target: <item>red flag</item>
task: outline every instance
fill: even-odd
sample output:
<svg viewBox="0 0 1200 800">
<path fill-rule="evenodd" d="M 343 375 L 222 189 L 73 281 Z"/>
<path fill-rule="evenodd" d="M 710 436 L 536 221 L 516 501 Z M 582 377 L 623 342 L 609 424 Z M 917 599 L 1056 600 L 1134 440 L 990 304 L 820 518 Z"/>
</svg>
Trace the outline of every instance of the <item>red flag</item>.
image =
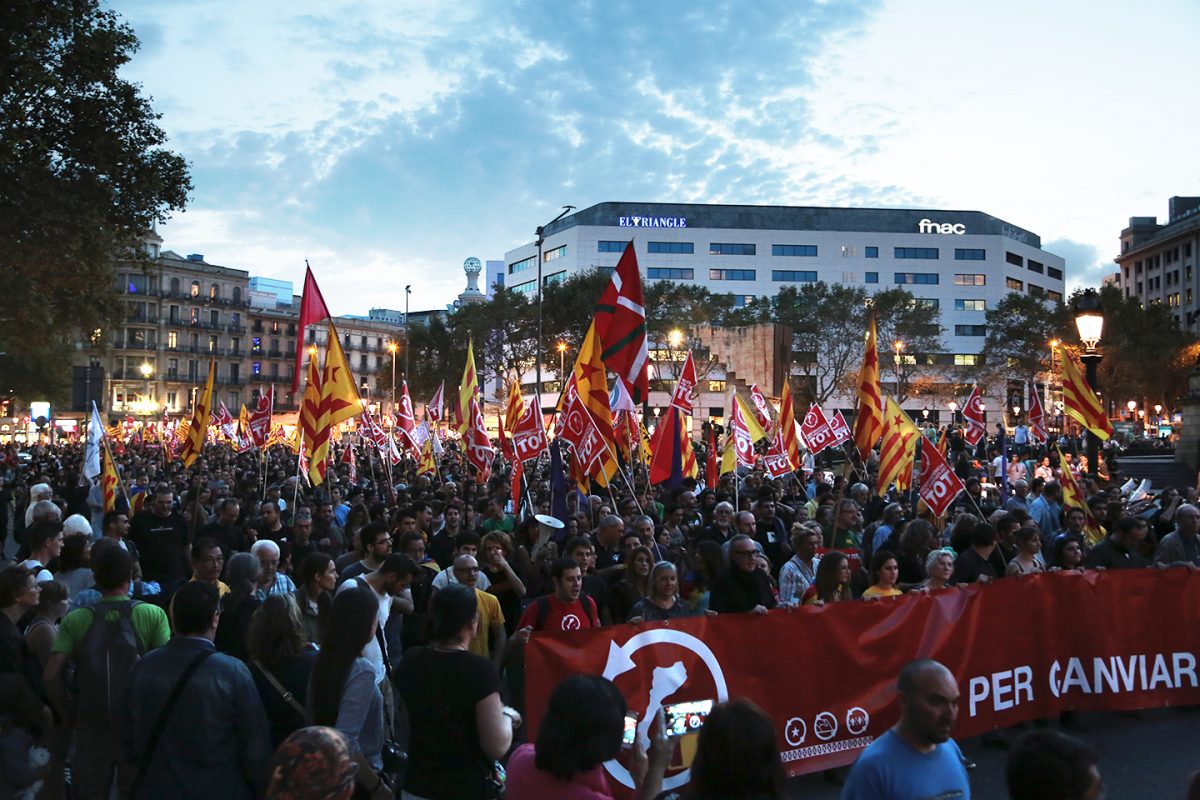
<svg viewBox="0 0 1200 800">
<path fill-rule="evenodd" d="M 513 513 L 519 517 L 522 495 L 521 488 L 524 469 L 522 460 L 518 458 L 513 465 L 511 483 L 511 493 Z"/>
<path fill-rule="evenodd" d="M 498 429 L 498 438 L 503 456 L 511 461 L 515 458 L 515 453 L 514 448 L 509 438 L 505 434 L 504 415 L 497 409 Z"/>
<path fill-rule="evenodd" d="M 573 473 L 579 476 L 588 476 L 599 470 L 607 451 L 607 444 L 594 419 L 577 392 L 569 390 L 559 419 L 558 435 L 572 447 L 574 456 L 572 460 Z"/>
<path fill-rule="evenodd" d="M 250 440 L 253 446 L 261 447 L 266 445 L 270 436 L 270 431 L 273 409 L 273 387 L 268 387 L 266 394 L 261 394 L 254 410 L 250 412 L 247 425 Z"/>
<path fill-rule="evenodd" d="M 331 316 L 311 270 L 306 261 L 306 273 L 299 318 L 295 366 L 291 390 L 293 394 L 297 391 L 305 347 L 305 333 L 307 326 L 321 321 Z"/>
<path fill-rule="evenodd" d="M 833 444 L 834 436 L 829 422 L 818 405 L 813 403 L 807 412 L 801 425 L 801 433 L 810 452 L 816 455 Z"/>
<path fill-rule="evenodd" d="M 595 324 L 602 346 L 601 358 L 606 366 L 617 374 L 627 387 L 635 403 L 641 403 L 646 399 L 649 390 L 647 366 L 646 318 L 641 277 L 633 244 L 630 240 L 596 307 Z"/>
<path fill-rule="evenodd" d="M 967 424 L 964 434 L 964 439 L 968 445 L 975 446 L 986 433 L 986 427 L 984 419 L 984 404 L 981 391 L 977 385 L 975 385 L 962 410 L 963 417 Z"/>
<path fill-rule="evenodd" d="M 756 460 L 754 449 L 754 443 L 760 439 L 765 438 L 765 432 L 753 416 L 740 396 L 734 393 L 730 418 L 730 432 L 732 436 L 738 464 L 753 467 Z"/>
<path fill-rule="evenodd" d="M 851 439 L 852 433 L 840 410 L 829 420 L 829 428 L 834 437 L 830 446 L 838 446 Z"/>
<path fill-rule="evenodd" d="M 794 470 L 787 452 L 787 447 L 784 440 L 782 426 L 777 430 L 770 447 L 764 458 L 764 465 L 769 475 L 774 478 L 783 477 Z"/>
<path fill-rule="evenodd" d="M 357 475 L 357 468 L 353 445 L 348 444 L 343 451 L 342 459 L 342 463 L 348 465 L 348 481 L 352 484 L 356 484 L 358 480 Z"/>
<path fill-rule="evenodd" d="M 678 486 L 682 482 L 683 470 L 683 459 L 680 430 L 681 417 L 679 409 L 674 406 L 669 406 L 664 414 L 658 422 L 651 445 L 651 461 L 649 467 L 649 480 L 652 485 L 666 484 L 670 487 Z"/>
<path fill-rule="evenodd" d="M 719 458 L 715 428 L 714 426 L 710 425 L 709 435 L 709 443 L 705 477 L 706 485 L 711 486 L 716 486 L 719 478 Z"/>
<path fill-rule="evenodd" d="M 517 462 L 538 457 L 549 448 L 545 430 L 540 421 L 539 416 L 532 404 L 526 403 L 525 410 L 512 433 L 512 439 Z"/>
<path fill-rule="evenodd" d="M 756 384 L 751 384 L 750 389 L 750 393 L 753 405 L 753 412 L 760 425 L 765 429 L 769 428 L 771 423 L 769 406 L 764 396 L 758 388 Z"/>
<path fill-rule="evenodd" d="M 494 454 L 494 450 L 487 435 L 483 416 L 476 398 L 472 397 L 469 402 L 468 409 L 470 421 L 464 441 L 465 452 L 468 462 L 476 468 L 476 483 L 485 484 L 490 476 Z"/>
<path fill-rule="evenodd" d="M 922 472 L 919 493 L 920 498 L 926 503 L 936 516 L 944 515 L 953 501 L 965 488 L 962 482 L 949 466 L 946 460 L 935 445 L 926 436 L 921 436 Z"/>
<path fill-rule="evenodd" d="M 406 381 L 402 381 L 399 403 L 399 407 L 395 414 L 396 426 L 400 431 L 402 445 L 413 454 L 414 460 L 420 457 L 420 447 L 417 441 L 415 417 Z"/>
<path fill-rule="evenodd" d="M 692 353 L 689 349 L 671 402 L 671 405 L 686 414 L 693 414 L 693 395 L 696 389 L 697 381 L 697 375 Z"/>
<path fill-rule="evenodd" d="M 1028 409 L 1028 419 L 1031 438 L 1035 441 L 1047 442 L 1049 438 L 1045 420 L 1045 415 L 1041 400 L 1035 384 L 1031 382 Z"/>
</svg>

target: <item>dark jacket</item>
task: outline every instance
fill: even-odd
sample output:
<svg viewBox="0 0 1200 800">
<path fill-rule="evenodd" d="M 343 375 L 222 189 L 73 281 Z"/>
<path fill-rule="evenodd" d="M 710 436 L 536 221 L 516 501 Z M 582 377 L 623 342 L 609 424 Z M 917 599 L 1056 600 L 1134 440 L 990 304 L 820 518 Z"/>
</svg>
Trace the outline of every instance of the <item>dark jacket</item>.
<svg viewBox="0 0 1200 800">
<path fill-rule="evenodd" d="M 149 762 L 138 798 L 168 797 L 201 800 L 229 800 L 261 796 L 265 791 L 272 748 L 267 718 L 249 670 L 241 661 L 217 652 L 206 659 L 193 674 L 173 710 Z M 132 672 L 125 723 L 121 728 L 125 754 L 135 763 L 145 755 L 150 732 L 184 670 L 201 651 L 214 649 L 212 643 L 200 637 L 175 637 L 165 646 L 143 656 Z"/>
<path fill-rule="evenodd" d="M 772 593 L 769 579 L 761 570 L 755 569 L 750 573 L 734 565 L 713 583 L 710 595 L 709 609 L 721 613 L 740 613 L 752 611 L 754 607 L 760 605 L 769 609 L 775 607 L 776 602 Z"/>
</svg>

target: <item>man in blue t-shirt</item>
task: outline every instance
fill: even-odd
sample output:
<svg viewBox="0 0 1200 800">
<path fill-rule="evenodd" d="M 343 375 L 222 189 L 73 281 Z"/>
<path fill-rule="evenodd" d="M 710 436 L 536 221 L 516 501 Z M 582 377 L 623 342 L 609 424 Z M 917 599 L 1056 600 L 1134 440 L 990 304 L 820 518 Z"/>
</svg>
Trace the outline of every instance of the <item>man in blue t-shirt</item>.
<svg viewBox="0 0 1200 800">
<path fill-rule="evenodd" d="M 843 800 L 969 800 L 970 788 L 961 752 L 950 736 L 957 716 L 960 693 L 954 677 L 946 667 L 931 659 L 918 659 L 907 664 L 900 673 L 898 687 L 901 716 L 897 724 L 866 748 L 852 768 L 842 792 Z"/>
</svg>

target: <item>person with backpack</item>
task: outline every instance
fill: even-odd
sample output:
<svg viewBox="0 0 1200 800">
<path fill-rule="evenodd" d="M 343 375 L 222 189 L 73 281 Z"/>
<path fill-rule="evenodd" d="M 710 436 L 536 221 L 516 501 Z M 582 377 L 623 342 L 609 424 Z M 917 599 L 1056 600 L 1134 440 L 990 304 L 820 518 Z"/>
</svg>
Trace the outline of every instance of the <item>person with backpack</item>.
<svg viewBox="0 0 1200 800">
<path fill-rule="evenodd" d="M 117 546 L 96 548 L 92 567 L 101 598 L 95 607 L 72 610 L 62 621 L 43 674 L 47 695 L 59 719 L 72 724 L 75 735 L 75 756 L 72 762 L 72 784 L 78 797 L 108 797 L 115 773 L 123 797 L 132 779 L 132 770 L 121 758 L 116 722 L 126 704 L 132 669 L 147 652 L 165 645 L 170 637 L 166 613 L 158 606 L 129 599 L 133 560 L 130 554 Z M 76 696 L 69 697 L 64 676 L 68 663 L 74 664 Z"/>
</svg>

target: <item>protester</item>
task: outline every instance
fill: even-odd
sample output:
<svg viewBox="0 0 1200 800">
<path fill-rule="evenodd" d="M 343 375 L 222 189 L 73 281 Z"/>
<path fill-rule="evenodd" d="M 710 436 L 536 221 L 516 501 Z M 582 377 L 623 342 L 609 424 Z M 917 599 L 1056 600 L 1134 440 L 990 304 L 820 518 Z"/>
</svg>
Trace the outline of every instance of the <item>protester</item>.
<svg viewBox="0 0 1200 800">
<path fill-rule="evenodd" d="M 845 554 L 839 551 L 830 551 L 823 556 L 817 570 L 813 584 L 806 591 L 802 600 L 802 605 L 824 605 L 828 603 L 840 602 L 853 599 L 850 583 L 852 572 L 849 560 Z"/>
<path fill-rule="evenodd" d="M 1016 556 L 1008 562 L 1005 575 L 1012 576 L 1035 574 L 1045 571 L 1045 567 L 1040 557 L 1042 542 L 1038 530 L 1032 526 L 1027 526 L 1017 529 L 1015 536 L 1017 547 Z"/>
<path fill-rule="evenodd" d="M 138 772 L 131 795 L 134 799 L 168 797 L 206 799 L 221 798 L 254 798 L 266 790 L 268 760 L 272 752 L 268 721 L 250 674 L 243 662 L 215 650 L 213 642 L 221 612 L 219 591 L 206 582 L 189 582 L 175 594 L 176 637 L 162 647 L 147 654 L 134 667 L 130 678 L 128 700 L 124 707 L 123 742 L 125 757 L 137 766 Z"/>
<path fill-rule="evenodd" d="M 479 574 L 478 562 L 474 556 L 467 554 L 457 556 L 453 564 L 456 582 L 475 591 L 476 595 L 479 622 L 477 630 L 471 640 L 469 649 L 471 653 L 491 659 L 499 671 L 507 640 L 504 623 L 505 619 L 498 599 L 493 595 L 478 588 L 477 581 Z"/>
<path fill-rule="evenodd" d="M 350 591 L 339 591 L 331 605 L 325 641 L 315 660 L 307 693 L 307 716 L 312 724 L 336 728 L 347 739 L 352 757 L 358 766 L 355 776 L 356 785 L 372 800 L 387 800 L 394 796 L 389 776 L 382 774 L 384 767 L 382 755 L 385 742 L 384 715 L 384 698 L 379 688 L 374 665 L 360 655 L 365 647 L 376 638 L 379 610 L 378 603 L 370 592 L 352 586 Z"/>
<path fill-rule="evenodd" d="M 34 572 L 35 578 L 39 583 L 54 579 L 48 565 L 59 557 L 64 543 L 64 538 L 61 524 L 54 521 L 38 521 L 26 530 L 26 542 L 30 550 L 28 558 L 23 562 L 23 566 Z"/>
<path fill-rule="evenodd" d="M 323 618 L 327 615 L 333 592 L 336 588 L 337 576 L 334 560 L 324 553 L 316 552 L 310 554 L 301 562 L 297 576 L 298 586 L 295 597 L 305 628 L 307 641 L 320 646 L 322 639 L 321 629 Z"/>
<path fill-rule="evenodd" d="M 651 585 L 651 572 L 654 562 L 652 551 L 644 545 L 638 545 L 627 551 L 624 561 L 625 571 L 612 585 L 609 592 L 609 608 L 614 620 L 624 621 L 631 616 L 633 607 L 650 593 Z"/>
<path fill-rule="evenodd" d="M 511 635 L 516 629 L 516 624 L 522 610 L 522 600 L 527 594 L 527 589 L 520 572 L 508 560 L 513 556 L 513 546 L 510 534 L 502 530 L 493 530 L 485 535 L 482 540 L 483 557 L 479 559 L 481 568 L 480 577 L 487 579 L 490 585 L 488 591 L 497 597 L 504 615 L 506 634 Z"/>
<path fill-rule="evenodd" d="M 653 567 L 650 577 L 650 594 L 636 603 L 632 609 L 628 621 L 637 624 L 647 621 L 659 621 L 691 616 L 700 614 L 678 597 L 678 575 L 676 566 L 668 561 L 660 561 Z M 707 612 L 715 616 L 715 611 Z"/>
<path fill-rule="evenodd" d="M 138 549 L 144 579 L 161 585 L 164 598 L 169 598 L 186 577 L 188 546 L 190 539 L 188 527 L 182 515 L 173 510 L 174 492 L 169 485 L 164 484 L 155 488 L 149 509 L 139 512 L 131 521 L 129 536 Z"/>
<path fill-rule="evenodd" d="M 1174 515 L 1175 529 L 1160 540 L 1154 555 L 1155 563 L 1165 565 L 1180 565 L 1194 567 L 1200 566 L 1200 540 L 1197 535 L 1200 530 L 1200 509 L 1190 504 L 1183 504 L 1178 507 Z"/>
<path fill-rule="evenodd" d="M 114 545 L 97 546 L 94 561 L 95 582 L 102 595 L 94 607 L 74 609 L 62 619 L 44 674 L 47 694 L 60 719 L 72 721 L 75 737 L 75 753 L 72 763 L 72 786 L 80 797 L 105 797 L 114 780 L 123 796 L 132 782 L 132 765 L 120 755 L 117 724 L 128 704 L 133 667 L 143 655 L 166 644 L 170 636 L 166 613 L 158 606 L 129 600 L 133 561 L 129 553 Z M 72 671 L 72 687 L 77 694 L 71 696 L 65 676 L 68 665 Z M 96 612 L 102 611 L 105 624 L 97 624 Z"/>
<path fill-rule="evenodd" d="M 270 763 L 271 777 L 266 796 L 267 800 L 349 800 L 354 795 L 357 766 L 352 757 L 346 737 L 334 728 L 321 726 L 310 726 L 295 731 L 279 745 Z"/>
<path fill-rule="evenodd" d="M 915 800 L 932 797 L 970 797 L 970 787 L 961 751 L 950 736 L 958 714 L 959 690 L 954 676 L 940 663 L 927 659 L 909 662 L 901 671 L 897 685 L 901 719 L 893 727 L 866 747 L 851 769 L 842 793 L 843 800 Z"/>
<path fill-rule="evenodd" d="M 276 747 L 291 733 L 305 724 L 305 699 L 317 652 L 309 643 L 296 599 L 291 595 L 282 594 L 269 596 L 254 614 L 247 633 L 247 647 L 250 658 L 249 667 L 270 723 L 272 743 Z"/>
<path fill-rule="evenodd" d="M 918 589 L 925 591 L 937 591 L 951 585 L 951 580 L 954 568 L 955 556 L 950 550 L 939 549 L 929 552 L 926 561 L 926 569 L 929 577 L 926 581 L 919 585 Z"/>
<path fill-rule="evenodd" d="M 714 582 L 708 608 L 719 613 L 739 613 L 750 612 L 763 615 L 777 604 L 771 590 L 769 577 L 758 569 L 754 560 L 757 550 L 751 537 L 739 533 L 731 539 L 730 556 L 733 566 Z"/>
<path fill-rule="evenodd" d="M 262 605 L 256 594 L 262 570 L 260 560 L 252 553 L 235 553 L 231 558 L 226 571 L 229 582 L 230 591 L 223 599 L 223 607 L 214 641 L 217 649 L 245 662 L 249 656 L 246 644 L 246 637 L 253 614 Z"/>
<path fill-rule="evenodd" d="M 822 534 L 800 523 L 793 524 L 790 544 L 794 553 L 780 570 L 779 585 L 779 606 L 797 606 L 801 604 L 804 594 L 815 581 L 816 573 L 821 560 L 816 551 L 821 546 Z"/>
<path fill-rule="evenodd" d="M 1050 561 L 1050 571 L 1074 571 L 1083 569 L 1084 556 L 1083 545 L 1079 540 L 1063 538 L 1054 540 L 1053 549 Z"/>
<path fill-rule="evenodd" d="M 89 534 L 73 534 L 64 538 L 55 579 L 66 586 L 69 598 L 81 591 L 93 585 L 94 579 L 89 563 L 93 539 Z"/>
<path fill-rule="evenodd" d="M 1147 535 L 1147 527 L 1145 521 L 1135 517 L 1127 516 L 1120 519 L 1106 538 L 1092 548 L 1085 558 L 1085 565 L 1089 568 L 1119 569 L 1140 568 L 1148 565 L 1138 546 Z"/>
<path fill-rule="evenodd" d="M 434 800 L 483 800 L 487 795 L 487 781 L 494 779 L 494 763 L 507 752 L 522 718 L 516 711 L 500 703 L 500 678 L 491 662 L 469 652 L 469 645 L 479 621 L 476 592 L 455 583 L 437 593 L 432 600 L 433 645 L 410 650 L 398 666 L 396 685 L 410 718 L 409 768 L 404 787 L 406 797 Z"/>
<path fill-rule="evenodd" d="M 869 570 L 870 578 L 870 584 L 862 595 L 862 599 L 880 598 L 900 596 L 904 593 L 896 586 L 899 574 L 899 570 L 896 558 L 891 552 L 884 550 L 877 552 L 873 555 Z"/>
<path fill-rule="evenodd" d="M 256 541 L 249 551 L 260 561 L 261 571 L 257 583 L 255 595 L 259 601 L 263 601 L 269 596 L 283 594 L 294 594 L 296 586 L 290 577 L 279 569 L 280 565 L 281 553 L 279 545 L 269 539 Z"/>
<path fill-rule="evenodd" d="M 1096 753 L 1089 744 L 1054 730 L 1034 730 L 1023 735 L 1014 743 L 1008 757 L 1005 773 L 1010 800 L 1100 800 L 1104 794 L 1104 787 L 1098 770 Z"/>
</svg>

